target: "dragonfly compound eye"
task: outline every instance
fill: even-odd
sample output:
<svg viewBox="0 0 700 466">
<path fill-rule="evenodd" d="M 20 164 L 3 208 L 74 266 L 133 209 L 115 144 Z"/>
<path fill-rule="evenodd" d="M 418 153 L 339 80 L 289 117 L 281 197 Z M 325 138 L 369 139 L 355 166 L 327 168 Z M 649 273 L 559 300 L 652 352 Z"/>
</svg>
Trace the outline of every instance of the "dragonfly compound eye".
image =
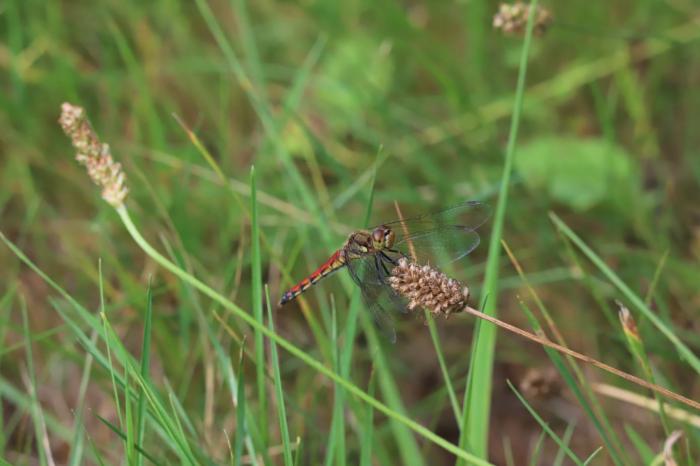
<svg viewBox="0 0 700 466">
<path fill-rule="evenodd" d="M 386 230 L 386 229 L 382 227 L 378 227 L 373 230 L 371 236 L 372 243 L 374 247 L 379 247 L 384 245 Z"/>
<path fill-rule="evenodd" d="M 393 230 L 389 229 L 387 229 L 385 233 L 384 240 L 384 247 L 387 248 L 392 248 L 395 240 L 395 234 Z"/>
</svg>

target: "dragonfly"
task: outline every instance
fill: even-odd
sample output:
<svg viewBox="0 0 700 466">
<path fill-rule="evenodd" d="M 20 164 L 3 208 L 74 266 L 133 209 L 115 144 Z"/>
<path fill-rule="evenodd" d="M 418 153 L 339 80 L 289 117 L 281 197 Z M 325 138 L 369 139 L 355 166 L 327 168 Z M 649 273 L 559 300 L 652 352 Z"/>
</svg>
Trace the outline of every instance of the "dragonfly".
<svg viewBox="0 0 700 466">
<path fill-rule="evenodd" d="M 480 238 L 476 230 L 490 217 L 491 210 L 487 203 L 468 201 L 437 212 L 381 224 L 372 228 L 352 232 L 341 247 L 313 272 L 281 295 L 280 306 L 290 302 L 324 278 L 341 269 L 347 269 L 352 279 L 360 289 L 365 306 L 371 313 L 374 321 L 383 333 L 393 342 L 396 338 L 393 315 L 408 312 L 406 301 L 391 288 L 388 279 L 401 258 L 406 258 L 420 264 L 426 264 L 442 256 L 450 263 L 460 260 L 470 254 L 479 244 Z"/>
</svg>

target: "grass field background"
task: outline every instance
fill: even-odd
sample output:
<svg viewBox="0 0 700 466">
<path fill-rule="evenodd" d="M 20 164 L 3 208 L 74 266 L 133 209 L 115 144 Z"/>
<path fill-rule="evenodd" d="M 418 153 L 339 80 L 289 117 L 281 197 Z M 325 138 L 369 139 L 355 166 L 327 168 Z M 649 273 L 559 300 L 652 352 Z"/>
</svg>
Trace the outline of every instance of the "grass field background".
<svg viewBox="0 0 700 466">
<path fill-rule="evenodd" d="M 494 214 L 481 232 L 482 247 L 445 270 L 470 286 L 473 306 L 529 331 L 540 330 L 561 344 L 692 399 L 700 399 L 700 266 L 700 7 L 691 0 L 584 2 L 540 2 L 555 18 L 546 33 L 506 36 L 491 26 L 498 2 L 246 1 L 241 0 L 56 2 L 8 0 L 0 5 L 0 316 L 0 455 L 7 464 L 225 464 L 424 465 L 697 464 L 700 453 L 700 412 L 573 360 L 464 314 L 433 320 L 422 313 L 398 318 L 395 345 L 375 330 L 348 275 L 327 278 L 289 306 L 276 307 L 281 293 L 325 261 L 353 229 L 396 219 L 395 201 L 407 217 L 473 199 L 491 204 Z M 63 101 L 84 107 L 95 129 L 126 173 L 129 192 L 125 208 L 115 212 L 89 180 L 57 122 Z M 629 310 L 636 326 L 620 324 L 617 300 Z"/>
</svg>

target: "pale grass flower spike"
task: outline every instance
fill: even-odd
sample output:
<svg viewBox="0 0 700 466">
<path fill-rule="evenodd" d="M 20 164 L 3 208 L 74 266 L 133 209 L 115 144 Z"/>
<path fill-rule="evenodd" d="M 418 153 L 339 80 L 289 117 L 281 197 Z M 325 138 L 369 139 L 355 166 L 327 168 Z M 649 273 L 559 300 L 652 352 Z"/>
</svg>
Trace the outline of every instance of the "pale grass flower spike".
<svg viewBox="0 0 700 466">
<path fill-rule="evenodd" d="M 493 19 L 493 28 L 502 30 L 504 34 L 511 35 L 524 35 L 530 11 L 531 5 L 519 1 L 512 4 L 501 3 L 498 10 Z M 553 19 L 552 14 L 548 10 L 543 7 L 538 5 L 534 12 L 534 26 L 533 33 L 538 36 L 544 34 L 551 23 Z"/>
<path fill-rule="evenodd" d="M 469 290 L 458 281 L 449 277 L 438 270 L 428 265 L 419 265 L 409 261 L 405 258 L 401 258 L 397 266 L 393 268 L 389 280 L 391 287 L 401 296 L 405 297 L 408 301 L 408 309 L 413 310 L 421 307 L 428 310 L 435 315 L 443 315 L 446 319 L 452 313 L 460 311 L 466 307 L 469 296 Z"/>
<path fill-rule="evenodd" d="M 76 151 L 76 159 L 81 165 L 85 166 L 90 177 L 102 190 L 101 197 L 115 208 L 122 206 L 128 193 L 126 185 L 126 177 L 120 164 L 114 161 L 111 155 L 109 145 L 101 142 L 88 120 L 82 107 L 76 106 L 69 103 L 62 103 L 59 123 L 65 133 L 69 136 Z"/>
</svg>

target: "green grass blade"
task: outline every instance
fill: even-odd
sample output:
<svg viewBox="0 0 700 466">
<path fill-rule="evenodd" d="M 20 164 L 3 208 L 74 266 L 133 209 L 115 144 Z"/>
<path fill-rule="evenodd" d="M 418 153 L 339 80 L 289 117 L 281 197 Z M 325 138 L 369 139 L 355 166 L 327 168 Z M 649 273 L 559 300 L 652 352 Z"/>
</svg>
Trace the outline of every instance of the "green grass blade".
<svg viewBox="0 0 700 466">
<path fill-rule="evenodd" d="M 109 361 L 106 355 L 103 354 L 92 340 L 81 328 L 81 326 L 64 311 L 56 300 L 51 300 L 52 307 L 66 324 L 67 327 L 80 344 L 95 360 L 100 366 L 102 368 L 109 371 L 110 365 Z M 117 384 L 121 387 L 125 387 L 125 379 L 119 374 L 115 374 Z"/>
<path fill-rule="evenodd" d="M 94 358 L 88 353 L 85 357 L 85 361 L 78 393 L 78 408 L 75 414 L 75 424 L 73 436 L 71 443 L 72 446 L 69 458 L 67 462 L 68 466 L 76 466 L 84 463 L 83 456 L 85 439 L 84 424 L 83 420 L 85 404 L 85 398 L 90 377 Z M 91 339 L 94 345 L 97 338 L 97 332 L 94 331 Z"/>
<path fill-rule="evenodd" d="M 372 406 L 368 404 L 366 411 L 365 421 L 362 433 L 362 440 L 360 452 L 360 466 L 372 466 L 372 447 L 374 439 L 374 411 Z M 374 396 L 375 390 L 375 371 L 372 369 L 370 376 L 368 387 L 368 393 L 370 396 Z"/>
<path fill-rule="evenodd" d="M 31 332 L 27 313 L 26 302 L 20 298 L 22 318 L 22 325 L 25 342 L 26 363 L 25 376 L 25 384 L 31 398 L 31 414 L 36 444 L 36 450 L 39 456 L 39 461 L 42 466 L 47 465 L 49 461 L 53 464 L 53 460 L 48 456 L 51 453 L 45 441 L 47 438 L 46 427 L 42 411 L 37 392 L 37 385 L 33 354 L 31 342 Z"/>
<path fill-rule="evenodd" d="M 349 307 L 349 313 L 345 323 L 344 331 L 345 337 L 343 352 L 341 356 L 341 368 L 340 374 L 349 379 L 354 346 L 358 320 L 358 314 L 362 305 L 360 301 L 360 290 L 356 287 L 352 287 L 352 298 Z M 379 162 L 373 165 L 373 170 L 368 192 L 368 198 L 366 202 L 365 217 L 363 222 L 363 226 L 367 226 L 370 220 L 374 202 L 376 175 Z"/>
<path fill-rule="evenodd" d="M 134 397 L 132 396 L 133 390 L 123 390 L 124 402 L 124 426 L 126 434 L 126 457 L 128 462 L 132 464 L 136 462 L 135 461 L 137 454 L 134 447 L 137 443 L 136 438 L 136 434 L 134 414 L 133 410 L 134 406 Z M 126 386 L 131 387 L 129 380 L 129 372 L 125 371 Z"/>
<path fill-rule="evenodd" d="M 257 433 L 255 413 L 246 408 L 247 402 L 245 388 L 245 377 L 243 369 L 244 345 L 241 345 L 241 349 L 238 364 L 238 370 L 234 371 L 231 359 L 222 346 L 216 335 L 208 325 L 207 332 L 218 359 L 221 371 L 228 387 L 230 397 L 236 410 L 236 419 L 237 425 L 235 441 L 235 450 L 234 454 L 239 454 L 239 449 L 238 441 L 245 447 L 253 465 L 258 465 L 258 458 L 254 444 L 259 437 Z M 240 460 L 235 463 L 240 465 Z"/>
<path fill-rule="evenodd" d="M 468 448 L 477 456 L 486 458 L 488 453 L 488 442 L 489 424 L 496 327 L 490 323 L 480 322 L 475 329 L 470 369 L 464 400 L 459 447 Z M 493 222 L 493 228 L 490 239 L 486 271 L 480 306 L 483 312 L 493 316 L 496 312 L 501 244 L 511 175 L 520 120 L 522 111 L 529 53 L 535 15 L 529 14 L 525 38 L 521 53 L 514 105 L 503 171 L 500 183 L 499 195 Z M 537 0 L 533 0 L 530 6 L 530 12 L 537 10 Z"/>
<path fill-rule="evenodd" d="M 445 361 L 437 329 L 433 318 L 429 311 L 425 310 L 424 315 L 429 328 L 429 330 L 431 337 L 438 359 L 439 366 L 444 380 L 446 389 L 449 397 L 451 406 L 454 413 L 456 422 L 459 424 L 461 415 L 460 414 L 459 404 L 456 395 Z"/>
<path fill-rule="evenodd" d="M 92 452 L 99 466 L 106 466 L 106 463 L 105 463 L 96 446 L 90 437 L 88 435 L 88 441 Z M 160 466 L 160 464 L 154 461 L 153 460 L 153 464 L 156 466 Z"/>
<path fill-rule="evenodd" d="M 575 428 L 575 421 L 569 424 L 566 429 L 562 438 L 564 445 L 568 446 L 573 435 Z M 560 448 L 555 458 L 552 466 L 562 466 L 564 459 L 565 459 L 566 451 Z"/>
<path fill-rule="evenodd" d="M 577 465 L 583 465 L 583 462 L 575 455 L 564 441 L 554 432 L 525 399 L 508 379 L 507 383 L 510 388 L 523 405 L 531 415 L 538 423 L 547 434 L 551 438 L 555 441 L 561 450 Z"/>
<path fill-rule="evenodd" d="M 270 339 L 270 349 L 274 378 L 274 383 L 277 401 L 277 407 L 280 433 L 283 449 L 284 466 L 293 466 L 293 462 L 289 432 L 287 421 L 287 416 L 284 398 L 284 392 L 282 384 L 277 348 L 275 341 Z M 267 305 L 268 323 L 270 332 L 274 332 L 274 325 L 270 300 L 269 291 L 266 286 L 265 293 Z"/>
<path fill-rule="evenodd" d="M 102 320 L 102 337 L 105 343 L 108 366 L 107 368 L 110 375 L 110 379 L 112 388 L 112 394 L 119 423 L 120 428 L 123 430 L 125 427 L 125 422 L 122 411 L 117 381 L 118 375 L 117 371 L 114 366 L 112 355 L 112 344 L 113 340 L 109 334 L 108 329 L 109 325 L 105 309 L 104 290 L 104 286 L 101 261 L 99 261 L 98 267 L 100 303 L 100 309 L 99 314 Z M 124 439 L 124 450 L 127 457 L 131 447 L 130 445 L 127 430 L 127 434 Z M 129 386 L 128 377 L 128 373 L 126 370 L 123 377 L 125 388 Z"/>
<path fill-rule="evenodd" d="M 387 359 L 382 349 L 380 341 L 370 316 L 368 312 L 361 312 L 360 319 L 372 351 L 373 359 L 377 372 L 379 387 L 390 409 L 401 416 L 405 416 L 406 410 L 395 380 L 389 368 Z M 402 464 L 409 465 L 420 465 L 424 464 L 423 458 L 413 436 L 405 426 L 391 418 L 390 426 L 397 443 Z"/>
<path fill-rule="evenodd" d="M 536 441 L 534 446 L 532 455 L 529 460 L 529 466 L 537 466 L 539 462 L 545 440 L 547 436 L 547 431 L 543 430 L 538 437 L 537 441 Z"/>
<path fill-rule="evenodd" d="M 632 444 L 636 450 L 638 455 L 640 459 L 643 464 L 650 464 L 653 459 L 655 455 L 652 449 L 638 432 L 629 424 L 625 423 L 624 425 L 625 431 Z"/>
<path fill-rule="evenodd" d="M 95 414 L 96 418 L 107 427 L 122 440 L 126 442 L 126 436 L 124 432 L 117 426 L 112 423 L 98 414 Z M 163 464 L 158 461 L 151 455 L 139 445 L 135 445 L 136 450 L 153 464 L 159 466 Z"/>
<path fill-rule="evenodd" d="M 169 411 L 165 406 L 159 395 L 154 389 L 149 382 L 140 376 L 137 364 L 129 362 L 127 369 L 132 377 L 139 385 L 146 396 L 154 418 L 163 430 L 161 437 L 167 441 L 172 450 L 178 457 L 183 464 L 194 464 L 198 463 L 177 414 L 179 409 L 173 396 L 172 389 L 168 394 Z"/>
<path fill-rule="evenodd" d="M 240 370 L 243 368 L 243 352 L 241 351 L 239 362 L 239 377 L 237 382 L 236 401 L 236 429 L 234 443 L 234 456 L 233 465 L 240 465 L 244 444 L 247 437 L 246 426 L 246 408 L 245 385 L 244 371 Z"/>
<path fill-rule="evenodd" d="M 248 67 L 250 70 L 251 80 L 255 85 L 255 92 L 260 92 L 262 101 L 267 101 L 265 79 L 256 40 L 254 35 L 246 5 L 246 0 L 235 0 L 231 2 L 237 18 L 240 31 L 241 40 Z"/>
<path fill-rule="evenodd" d="M 149 379 L 152 323 L 152 303 L 153 299 L 152 292 L 152 281 L 149 279 L 147 294 L 146 312 L 144 318 L 144 327 L 142 341 L 142 351 L 140 365 L 140 372 L 142 377 L 147 380 Z M 136 445 L 144 445 L 146 419 L 146 401 L 145 396 L 141 390 L 138 395 L 137 410 Z M 137 466 L 142 466 L 144 457 L 139 451 L 136 461 Z"/>
<path fill-rule="evenodd" d="M 262 278 L 262 271 L 260 245 L 260 236 L 258 220 L 258 210 L 255 168 L 251 167 L 250 173 L 251 203 L 251 291 L 254 318 L 261 326 L 263 325 Z M 263 336 L 257 329 L 254 334 L 255 344 L 256 377 L 257 397 L 260 407 L 260 422 L 259 426 L 263 451 L 266 451 L 269 444 L 268 437 L 267 409 L 267 403 L 265 373 L 265 356 Z"/>
<path fill-rule="evenodd" d="M 644 301 L 647 306 L 650 306 L 655 292 L 658 284 L 662 275 L 663 270 L 667 260 L 670 253 L 670 249 L 666 249 L 662 255 L 658 263 L 646 294 Z"/>
<path fill-rule="evenodd" d="M 184 412 L 175 393 L 171 389 L 168 394 L 168 400 L 169 402 L 171 415 L 169 419 L 176 430 L 176 435 L 180 440 L 180 449 L 177 453 L 182 457 L 186 459 L 188 463 L 195 465 L 198 464 L 194 453 L 191 449 L 187 434 L 184 429 L 182 421 L 186 420 L 186 425 L 191 431 L 192 426 L 188 418 L 184 416 Z"/>
<path fill-rule="evenodd" d="M 340 466 L 344 466 L 346 462 L 345 431 L 345 392 L 337 382 L 334 386 L 334 396 L 333 415 L 326 454 L 325 463 L 326 466 L 331 466 L 336 458 L 336 464 Z M 331 341 L 333 369 L 339 373 L 341 372 L 340 363 L 340 347 L 338 341 L 337 314 L 335 305 L 335 301 L 331 295 Z"/>
</svg>

